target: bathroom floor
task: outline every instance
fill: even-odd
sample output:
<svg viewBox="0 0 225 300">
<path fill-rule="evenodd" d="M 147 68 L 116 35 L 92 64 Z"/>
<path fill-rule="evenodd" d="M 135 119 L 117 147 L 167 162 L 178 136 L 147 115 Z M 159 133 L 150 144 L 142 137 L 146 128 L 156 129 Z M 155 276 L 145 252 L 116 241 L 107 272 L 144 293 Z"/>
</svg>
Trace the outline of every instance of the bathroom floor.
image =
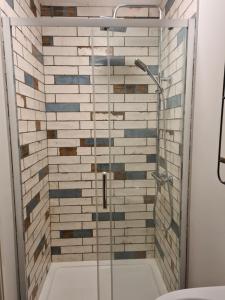
<svg viewBox="0 0 225 300">
<path fill-rule="evenodd" d="M 97 271 L 96 262 L 76 262 L 74 263 L 54 263 L 52 264 L 41 294 L 39 300 L 75 300 L 97 300 Z M 144 259 L 146 260 L 113 261 L 113 291 L 114 293 L 113 298 L 116 300 L 125 300 L 123 299 L 135 300 L 139 299 L 146 300 L 154 300 L 159 296 L 166 293 L 166 289 L 154 259 Z M 111 286 L 109 262 L 100 262 L 99 274 L 100 282 L 100 300 L 110 300 Z"/>
</svg>

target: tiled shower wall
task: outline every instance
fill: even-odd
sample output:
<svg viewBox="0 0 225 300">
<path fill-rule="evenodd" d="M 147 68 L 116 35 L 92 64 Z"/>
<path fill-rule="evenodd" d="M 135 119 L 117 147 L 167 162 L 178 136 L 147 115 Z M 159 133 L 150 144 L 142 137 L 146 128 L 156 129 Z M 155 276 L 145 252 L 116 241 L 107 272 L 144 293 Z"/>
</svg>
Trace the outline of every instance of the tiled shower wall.
<svg viewBox="0 0 225 300">
<path fill-rule="evenodd" d="M 50 253 L 50 228 L 49 205 L 48 163 L 47 154 L 47 138 L 46 123 L 45 102 L 44 71 L 42 51 L 42 34 L 40 28 L 12 27 L 12 42 L 14 54 L 16 96 L 18 111 L 18 121 L 21 171 L 22 181 L 22 193 L 24 224 L 25 253 L 26 257 L 26 275 L 29 299 L 36 299 L 41 286 L 45 278 L 51 258 Z M 38 1 L 9 1 L 14 10 L 13 10 L 5 3 L 1 3 L 2 15 L 26 17 L 32 17 L 40 15 L 40 6 Z"/>
<path fill-rule="evenodd" d="M 155 84 L 140 70 L 134 66 L 134 59 L 139 56 L 152 70 L 156 75 L 158 71 L 159 29 L 150 28 L 128 28 L 126 33 L 110 33 L 109 40 L 109 47 L 107 47 L 107 33 L 98 29 L 93 29 L 93 39 L 91 28 L 43 28 L 43 47 L 45 70 L 45 80 L 49 166 L 51 221 L 52 255 L 53 261 L 88 260 L 96 260 L 96 229 L 95 182 L 93 90 L 91 84 L 95 83 L 97 155 L 97 163 L 99 214 L 99 245 L 100 259 L 110 259 L 110 250 L 109 209 L 102 209 L 102 172 L 109 172 L 108 91 L 111 104 L 111 113 L 112 179 L 113 243 L 114 259 L 154 257 L 154 242 L 153 205 L 155 198 L 155 184 L 150 173 L 155 169 L 156 153 L 155 145 L 156 141 L 156 105 Z M 44 6 L 41 11 L 43 15 L 59 15 L 76 16 L 80 8 L 70 7 L 65 8 Z M 158 17 L 158 11 L 145 9 L 126 9 L 120 12 L 126 16 L 134 15 Z M 107 54 L 109 55 L 110 68 L 109 91 L 107 86 L 108 80 Z M 91 8 L 86 8 L 86 16 L 92 13 Z M 92 41 L 94 45 L 93 54 L 91 47 Z M 94 68 L 94 76 L 92 76 L 92 64 Z"/>
<path fill-rule="evenodd" d="M 180 245 L 181 223 L 181 178 L 182 172 L 183 126 L 183 110 L 185 82 L 186 54 L 186 46 L 187 30 L 183 28 L 179 30 L 175 28 L 171 30 L 163 30 L 162 39 L 161 60 L 160 65 L 163 76 L 172 78 L 172 85 L 168 89 L 168 84 L 164 83 L 164 91 L 166 99 L 166 132 L 163 131 L 162 119 L 161 118 L 160 133 L 161 144 L 160 151 L 161 158 L 160 161 L 160 171 L 165 173 L 165 158 L 163 140 L 164 133 L 166 135 L 167 161 L 169 174 L 173 176 L 172 196 L 174 205 L 172 227 L 166 235 L 160 226 L 156 226 L 156 254 L 162 274 L 168 290 L 174 290 L 179 288 L 180 266 Z M 197 13 L 197 0 L 169 0 L 162 2 L 163 12 L 166 18 L 191 18 Z M 157 204 L 156 219 L 164 223 L 169 221 L 170 217 L 168 213 L 170 212 L 168 190 L 163 187 L 159 193 L 159 206 Z"/>
</svg>

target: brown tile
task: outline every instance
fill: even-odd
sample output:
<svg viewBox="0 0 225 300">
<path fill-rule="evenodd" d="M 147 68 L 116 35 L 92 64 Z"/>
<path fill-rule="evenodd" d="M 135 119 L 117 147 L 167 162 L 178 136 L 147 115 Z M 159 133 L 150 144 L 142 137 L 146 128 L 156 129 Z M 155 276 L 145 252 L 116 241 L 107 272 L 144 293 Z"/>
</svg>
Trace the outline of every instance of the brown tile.
<svg viewBox="0 0 225 300">
<path fill-rule="evenodd" d="M 47 130 L 47 139 L 57 139 L 57 130 Z"/>
<path fill-rule="evenodd" d="M 38 289 L 38 285 L 35 285 L 32 291 L 31 296 L 31 300 L 35 300 L 37 295 Z"/>
<path fill-rule="evenodd" d="M 61 156 L 76 156 L 77 154 L 77 148 L 75 147 L 61 147 L 63 148 L 59 148 L 60 157 Z"/>
<path fill-rule="evenodd" d="M 113 85 L 113 87 L 114 93 L 119 94 L 124 94 L 125 92 L 125 85 L 121 84 L 117 84 Z"/>
<path fill-rule="evenodd" d="M 68 17 L 76 17 L 77 15 L 77 8 L 75 7 L 66 7 L 65 12 L 66 10 L 65 15 Z"/>
<path fill-rule="evenodd" d="M 42 36 L 42 45 L 45 46 L 53 46 L 53 36 Z"/>
<path fill-rule="evenodd" d="M 28 216 L 24 221 L 24 231 L 26 232 L 30 225 L 31 225 L 30 216 Z"/>
<path fill-rule="evenodd" d="M 16 94 L 19 95 L 23 100 L 23 105 L 19 105 L 17 106 L 21 106 L 25 108 L 27 107 L 26 98 L 26 96 L 21 94 Z"/>
<path fill-rule="evenodd" d="M 52 7 L 48 6 L 45 6 L 41 5 L 41 16 L 52 16 Z"/>
<path fill-rule="evenodd" d="M 147 94 L 148 92 L 148 85 L 146 84 L 138 84 L 140 85 L 136 85 L 136 88 L 135 93 L 138 94 Z"/>
<path fill-rule="evenodd" d="M 144 197 L 144 203 L 147 204 L 153 204 L 155 202 L 156 198 L 156 196 L 154 195 L 147 195 L 145 196 Z"/>
<path fill-rule="evenodd" d="M 114 172 L 114 180 L 126 180 L 126 173 L 124 172 Z"/>
<path fill-rule="evenodd" d="M 50 214 L 49 210 L 47 210 L 45 214 L 45 220 L 47 220 L 49 218 Z"/>
<path fill-rule="evenodd" d="M 39 120 L 37 120 L 35 121 L 36 131 L 40 131 L 41 129 L 41 121 Z"/>
<path fill-rule="evenodd" d="M 96 169 L 95 166 L 95 164 L 91 164 L 91 172 L 93 172 L 94 173 Z"/>
<path fill-rule="evenodd" d="M 37 16 L 37 8 L 34 2 L 34 0 L 30 0 L 30 6 L 31 10 L 33 13 L 36 18 Z"/>
<path fill-rule="evenodd" d="M 24 145 L 20 146 L 20 158 L 22 159 L 28 156 L 29 156 L 29 145 L 27 144 L 28 145 Z"/>
<path fill-rule="evenodd" d="M 33 78 L 34 89 L 38 90 L 39 89 L 38 80 L 35 78 Z"/>
</svg>

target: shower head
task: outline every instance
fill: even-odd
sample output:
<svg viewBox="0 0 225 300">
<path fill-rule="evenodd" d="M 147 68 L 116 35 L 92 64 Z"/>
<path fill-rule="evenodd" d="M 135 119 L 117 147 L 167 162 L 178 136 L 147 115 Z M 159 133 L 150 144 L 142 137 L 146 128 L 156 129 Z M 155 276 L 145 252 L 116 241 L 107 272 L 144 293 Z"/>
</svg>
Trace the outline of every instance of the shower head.
<svg viewBox="0 0 225 300">
<path fill-rule="evenodd" d="M 145 72 L 147 72 L 147 68 L 148 69 L 146 65 L 147 64 L 143 64 L 145 63 L 143 62 L 139 59 L 135 59 L 135 65 Z"/>
<path fill-rule="evenodd" d="M 112 27 L 100 27 L 100 30 L 103 31 L 119 32 L 126 32 L 127 28 L 126 27 L 114 26 Z M 114 19 L 116 18 L 114 17 L 109 17 L 101 16 L 101 18 Z"/>
<path fill-rule="evenodd" d="M 163 90 L 160 84 L 156 78 L 155 77 L 150 70 L 150 68 L 143 62 L 139 59 L 135 59 L 135 65 L 141 69 L 142 71 L 147 72 L 147 73 L 154 82 L 157 85 L 158 89 L 157 91 L 161 93 Z"/>
<path fill-rule="evenodd" d="M 108 30 L 112 32 L 126 32 L 126 27 L 100 27 L 100 30 L 103 31 L 107 31 Z"/>
</svg>

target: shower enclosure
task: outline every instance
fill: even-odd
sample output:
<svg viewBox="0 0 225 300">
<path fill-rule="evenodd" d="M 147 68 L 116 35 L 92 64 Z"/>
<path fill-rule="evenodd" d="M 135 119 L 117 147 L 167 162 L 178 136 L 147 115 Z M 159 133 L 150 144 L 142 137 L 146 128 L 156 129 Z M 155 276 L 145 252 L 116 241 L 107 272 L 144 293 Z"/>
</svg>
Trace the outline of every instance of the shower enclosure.
<svg viewBox="0 0 225 300">
<path fill-rule="evenodd" d="M 158 296 L 157 291 L 150 296 L 146 290 L 155 276 L 160 277 L 164 288 L 160 292 L 177 289 L 185 286 L 188 174 L 194 32 L 194 20 L 130 19 L 103 19 L 54 18 L 43 17 L 39 18 L 4 18 L 3 27 L 10 129 L 14 178 L 15 204 L 18 244 L 21 299 L 36 299 L 40 293 L 46 274 L 52 261 L 55 269 L 61 264 L 65 267 L 74 266 L 78 273 L 67 273 L 67 282 L 75 282 L 84 275 L 85 290 L 89 290 L 94 299 L 143 299 L 153 299 Z M 55 291 L 41 293 L 55 300 L 61 289 L 59 281 Z M 138 68 L 135 64 L 135 59 L 141 60 L 147 67 Z M 83 272 L 82 266 L 91 266 L 88 273 Z M 23 49 L 18 45 L 17 40 L 23 39 Z M 93 270 L 94 277 L 89 281 L 88 277 Z M 37 185 L 29 190 L 35 180 Z M 29 61 L 31 53 L 35 57 Z M 151 264 L 152 272 L 147 270 Z M 146 74 L 146 70 L 150 72 L 150 77 Z"/>
</svg>

